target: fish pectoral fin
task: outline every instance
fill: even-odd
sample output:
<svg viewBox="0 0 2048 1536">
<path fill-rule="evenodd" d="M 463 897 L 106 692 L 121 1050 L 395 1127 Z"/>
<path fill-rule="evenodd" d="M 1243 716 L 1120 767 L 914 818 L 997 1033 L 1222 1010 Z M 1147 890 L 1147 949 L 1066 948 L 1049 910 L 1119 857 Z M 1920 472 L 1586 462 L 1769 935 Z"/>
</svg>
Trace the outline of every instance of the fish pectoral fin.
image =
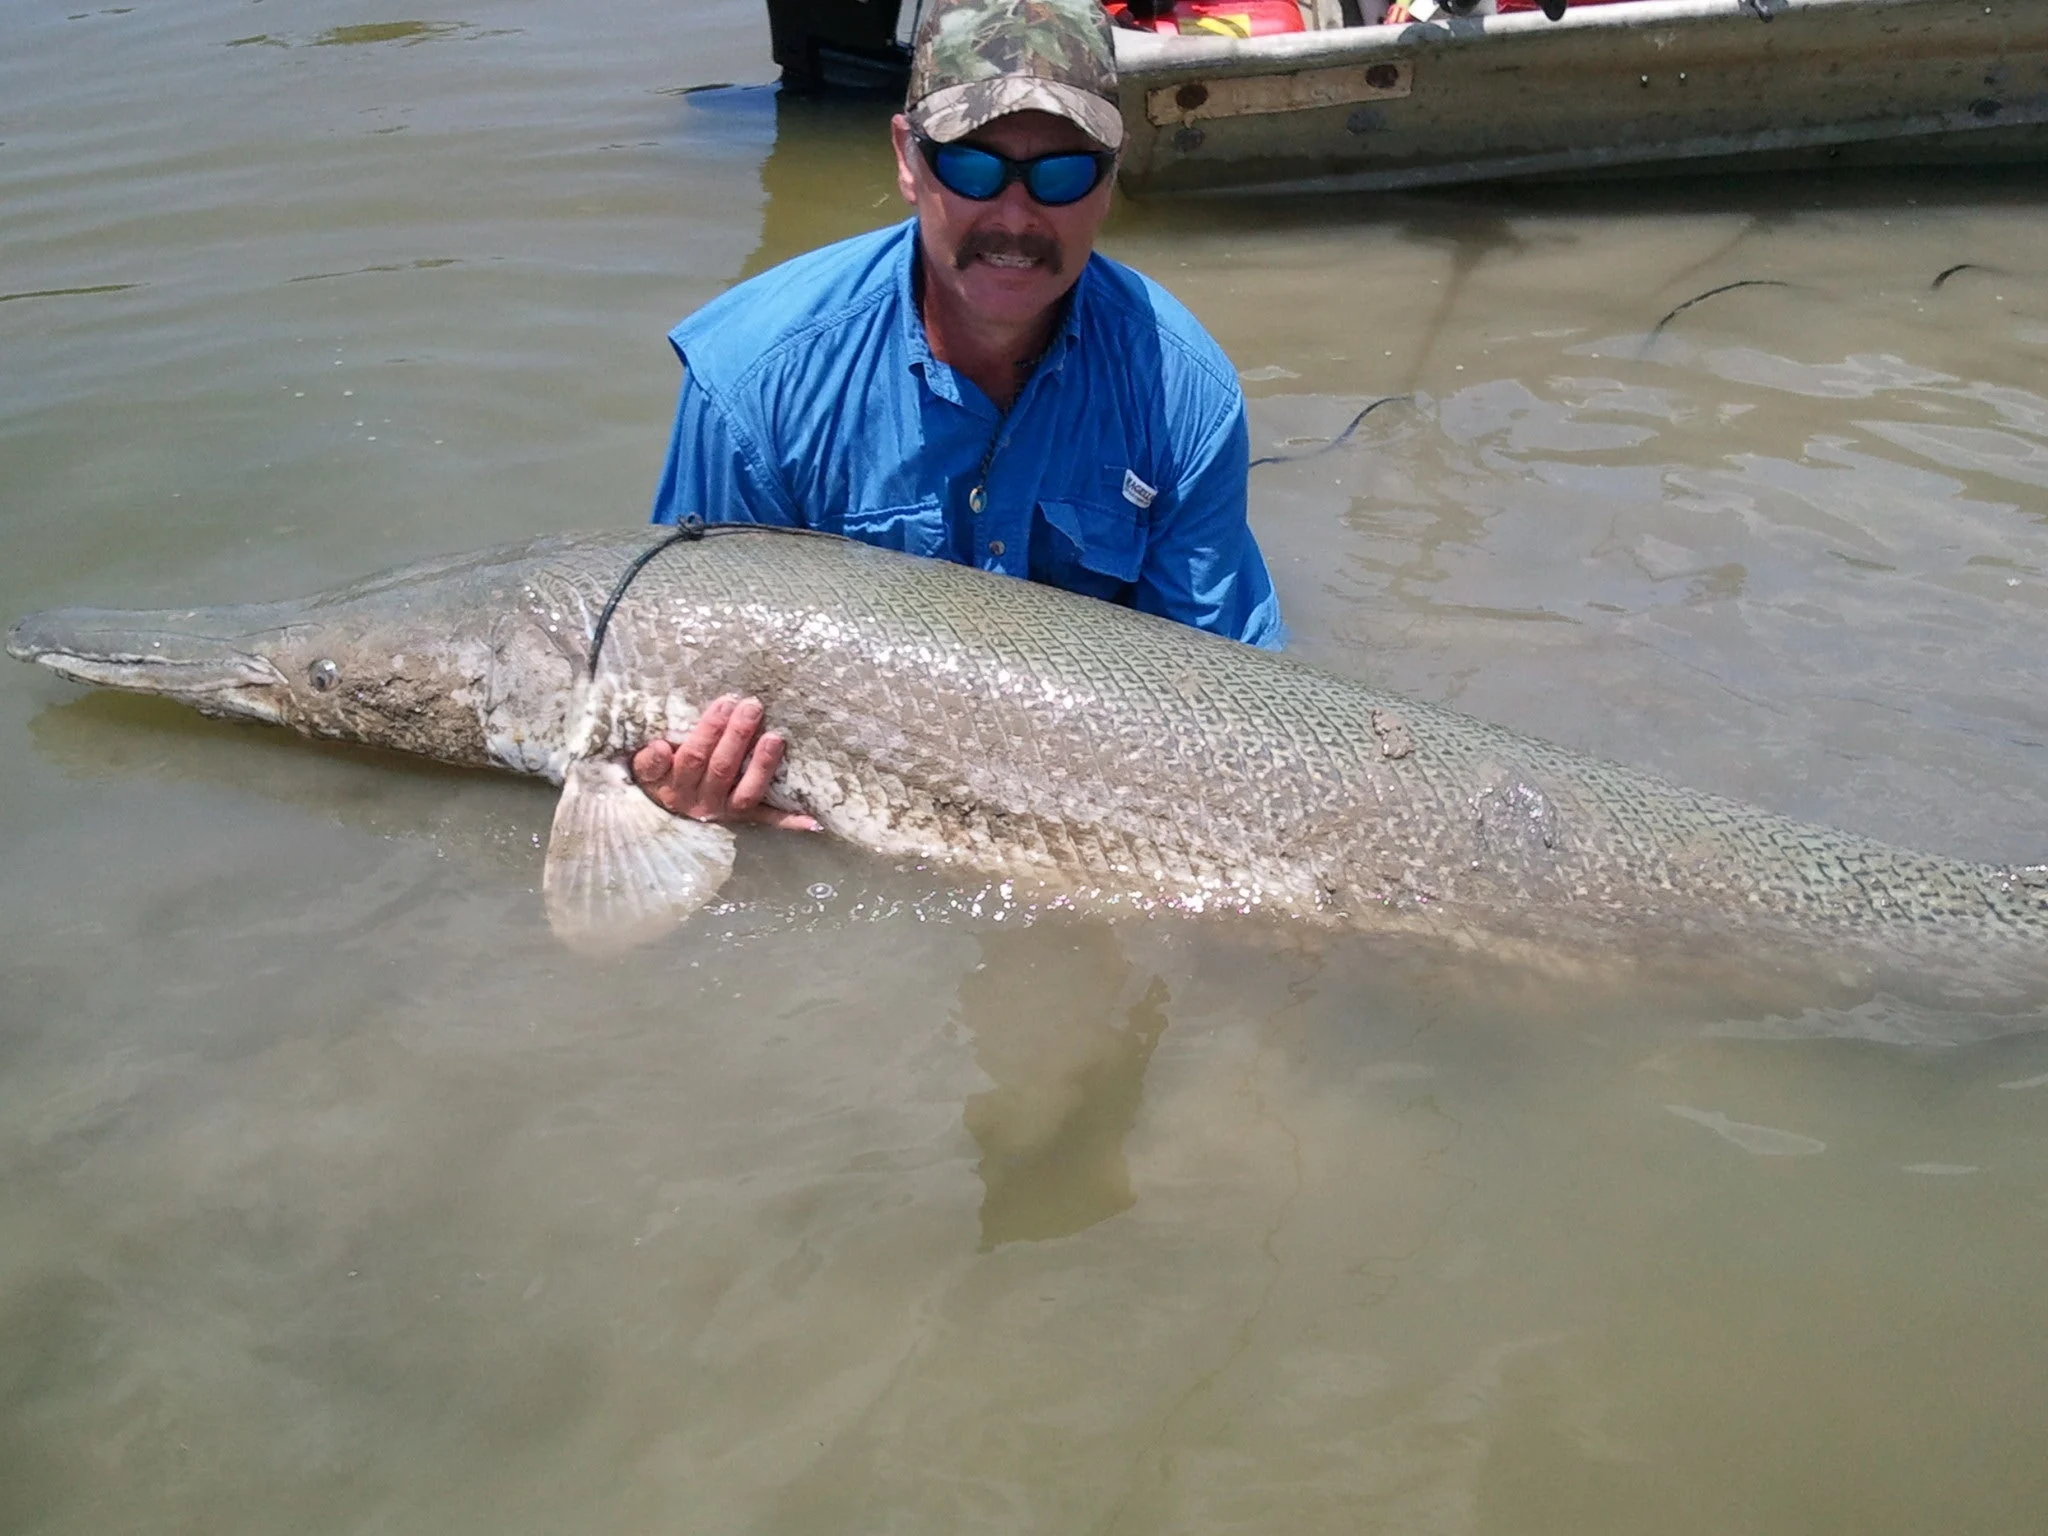
<svg viewBox="0 0 2048 1536">
<path fill-rule="evenodd" d="M 727 828 L 672 815 L 653 801 L 633 781 L 625 763 L 591 757 L 570 765 L 553 821 L 543 877 L 543 893 L 549 924 L 559 939 L 585 953 L 613 953 L 660 936 L 711 898 L 729 875 L 734 861 L 734 836 Z"/>
</svg>

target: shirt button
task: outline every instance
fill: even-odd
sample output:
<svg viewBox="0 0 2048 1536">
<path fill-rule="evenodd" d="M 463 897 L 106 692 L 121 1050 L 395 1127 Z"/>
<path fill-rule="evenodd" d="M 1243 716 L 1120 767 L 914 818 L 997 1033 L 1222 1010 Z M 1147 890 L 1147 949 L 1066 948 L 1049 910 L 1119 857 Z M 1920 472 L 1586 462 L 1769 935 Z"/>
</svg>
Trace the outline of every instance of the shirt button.
<svg viewBox="0 0 2048 1536">
<path fill-rule="evenodd" d="M 1003 541 L 999 540 L 995 540 L 990 542 L 989 549 L 991 556 L 1001 557 L 1005 551 L 1005 545 Z"/>
</svg>

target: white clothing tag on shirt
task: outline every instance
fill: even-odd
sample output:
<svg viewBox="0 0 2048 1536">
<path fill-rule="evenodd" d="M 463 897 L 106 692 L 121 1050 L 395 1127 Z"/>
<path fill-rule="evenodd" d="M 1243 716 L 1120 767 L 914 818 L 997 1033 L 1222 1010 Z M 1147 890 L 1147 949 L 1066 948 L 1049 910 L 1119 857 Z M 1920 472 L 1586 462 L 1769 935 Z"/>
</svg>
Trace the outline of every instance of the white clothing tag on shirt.
<svg viewBox="0 0 2048 1536">
<path fill-rule="evenodd" d="M 1127 468 L 1124 475 L 1122 487 L 1122 494 L 1125 499 L 1138 508 L 1145 509 L 1150 507 L 1157 495 L 1157 489 L 1143 481 L 1131 470 Z"/>
</svg>

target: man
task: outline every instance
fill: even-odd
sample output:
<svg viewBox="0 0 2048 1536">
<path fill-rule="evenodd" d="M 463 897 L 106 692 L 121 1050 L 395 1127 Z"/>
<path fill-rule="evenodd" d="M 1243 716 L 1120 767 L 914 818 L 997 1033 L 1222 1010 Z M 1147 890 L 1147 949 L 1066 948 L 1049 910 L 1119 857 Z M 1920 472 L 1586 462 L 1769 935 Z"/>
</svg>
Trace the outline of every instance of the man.
<svg viewBox="0 0 2048 1536">
<path fill-rule="evenodd" d="M 1195 319 L 1159 286 L 1091 249 L 1109 204 L 1122 129 L 1109 24 L 1096 0 L 936 0 L 919 28 L 905 112 L 891 120 L 900 193 L 916 209 L 913 220 L 788 261 L 708 304 L 670 334 L 685 371 L 671 447 L 654 506 L 658 524 L 687 516 L 821 528 L 905 552 L 955 560 L 1115 601 L 1254 644 L 1277 648 L 1285 638 L 1268 573 L 1246 522 L 1247 425 L 1235 369 Z M 811 822 L 761 804 L 782 758 L 783 740 L 761 730 L 758 700 L 718 699 L 679 744 L 652 743 L 634 758 L 634 777 L 666 809 L 699 818 L 809 827 Z"/>
</svg>

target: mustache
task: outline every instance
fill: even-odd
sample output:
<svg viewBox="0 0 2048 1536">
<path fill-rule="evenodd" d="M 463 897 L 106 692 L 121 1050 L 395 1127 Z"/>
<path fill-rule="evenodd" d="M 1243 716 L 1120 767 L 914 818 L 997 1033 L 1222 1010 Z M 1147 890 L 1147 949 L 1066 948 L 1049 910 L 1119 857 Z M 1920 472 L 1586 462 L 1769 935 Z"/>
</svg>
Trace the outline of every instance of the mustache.
<svg viewBox="0 0 2048 1536">
<path fill-rule="evenodd" d="M 968 233 L 956 250 L 954 261 L 957 270 L 964 270 L 974 261 L 988 255 L 1019 256 L 1042 264 L 1050 274 L 1057 276 L 1062 272 L 1064 263 L 1063 251 L 1057 239 L 1030 232 L 1016 233 L 994 229 L 978 229 Z"/>
</svg>

